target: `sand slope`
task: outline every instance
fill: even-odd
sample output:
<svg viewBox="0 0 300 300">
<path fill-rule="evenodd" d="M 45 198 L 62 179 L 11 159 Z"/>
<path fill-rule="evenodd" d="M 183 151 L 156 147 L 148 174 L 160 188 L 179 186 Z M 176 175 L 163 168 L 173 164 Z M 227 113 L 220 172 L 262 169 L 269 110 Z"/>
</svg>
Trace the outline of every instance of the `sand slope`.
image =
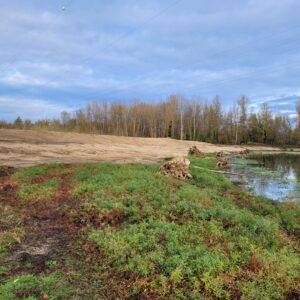
<svg viewBox="0 0 300 300">
<path fill-rule="evenodd" d="M 238 146 L 231 146 L 215 145 L 201 142 L 185 141 L 180 141 L 167 138 L 145 138 L 123 137 L 103 135 L 86 134 L 63 132 L 56 132 L 48 131 L 0 129 L 0 165 L 8 165 L 16 167 L 23 167 L 52 162 L 69 163 L 75 163 L 92 161 L 135 162 L 152 162 L 161 160 L 168 157 L 181 156 L 187 155 L 189 147 L 195 145 L 205 153 L 221 151 L 238 152 L 244 149 L 244 147 Z M 256 147 L 247 147 L 254 150 L 280 150 L 276 148 L 254 146 Z"/>
</svg>

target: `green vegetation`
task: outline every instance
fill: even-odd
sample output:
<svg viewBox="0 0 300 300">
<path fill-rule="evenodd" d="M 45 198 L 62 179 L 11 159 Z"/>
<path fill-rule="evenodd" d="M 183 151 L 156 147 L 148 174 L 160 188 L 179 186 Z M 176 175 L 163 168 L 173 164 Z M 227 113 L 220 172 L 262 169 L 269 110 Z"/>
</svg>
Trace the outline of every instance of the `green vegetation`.
<svg viewBox="0 0 300 300">
<path fill-rule="evenodd" d="M 0 299 L 10 300 L 19 299 L 33 300 L 44 299 L 65 299 L 67 296 L 70 288 L 64 288 L 64 280 L 61 274 L 53 273 L 48 276 L 42 275 L 36 276 L 32 274 L 16 276 L 11 278 L 2 285 L 0 287 Z"/>
<path fill-rule="evenodd" d="M 49 164 L 47 165 L 43 165 L 36 167 L 22 170 L 17 172 L 14 176 L 19 183 L 20 186 L 18 190 L 17 195 L 20 200 L 25 201 L 36 199 L 48 199 L 54 195 L 55 190 L 59 185 L 57 180 L 55 177 L 51 177 L 57 172 L 62 172 L 64 168 L 60 165 L 56 164 Z"/>
<path fill-rule="evenodd" d="M 53 164 L 48 164 L 44 165 L 36 166 L 32 168 L 22 169 L 17 172 L 14 176 L 16 178 L 18 182 L 23 183 L 29 183 L 37 176 L 44 176 L 48 175 L 51 171 L 63 170 L 63 166 L 58 164 Z"/>
<path fill-rule="evenodd" d="M 30 199 L 43 198 L 49 198 L 54 195 L 54 190 L 58 185 L 58 181 L 54 178 L 42 183 L 38 183 L 29 185 L 29 186 L 25 184 L 21 186 L 20 190 L 18 192 L 18 197 L 23 200 L 25 201 Z"/>
<path fill-rule="evenodd" d="M 38 273 L 22 275 L 16 275 L 5 269 L 0 271 L 7 274 L 0 289 L 0 299 L 38 299 L 45 294 L 51 299 L 243 299 L 291 299 L 299 297 L 300 277 L 299 233 L 300 229 L 300 208 L 298 204 L 277 203 L 263 198 L 250 196 L 247 192 L 238 189 L 222 175 L 207 171 L 214 168 L 216 162 L 212 156 L 201 158 L 190 157 L 193 179 L 188 182 L 184 182 L 162 176 L 159 172 L 159 165 L 91 163 L 74 166 L 67 172 L 72 173 L 72 188 L 69 195 L 77 204 L 76 208 L 69 211 L 70 217 L 77 231 L 62 257 L 48 259 L 45 264 L 51 274 Z M 19 184 L 17 196 L 23 202 L 25 198 L 29 202 L 35 197 L 40 197 L 45 186 L 53 192 L 61 188 L 60 184 L 54 183 L 53 179 L 67 171 L 62 166 L 40 166 L 22 170 L 14 175 Z M 45 176 L 44 181 L 36 181 L 37 176 Z M 47 199 L 52 198 L 49 192 Z M 55 173 L 55 177 L 49 176 Z"/>
<path fill-rule="evenodd" d="M 22 218 L 12 207 L 5 205 L 0 202 L 0 209 L 1 213 L 0 224 L 0 260 L 7 255 L 12 245 L 24 235 L 24 230 L 22 226 Z M 0 269 L 0 275 L 1 273 L 1 267 Z"/>
</svg>

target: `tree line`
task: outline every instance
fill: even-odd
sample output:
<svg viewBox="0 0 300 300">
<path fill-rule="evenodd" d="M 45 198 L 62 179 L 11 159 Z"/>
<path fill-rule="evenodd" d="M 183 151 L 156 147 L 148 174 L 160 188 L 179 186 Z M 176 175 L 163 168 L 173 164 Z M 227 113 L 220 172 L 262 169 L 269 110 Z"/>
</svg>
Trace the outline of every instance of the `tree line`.
<svg viewBox="0 0 300 300">
<path fill-rule="evenodd" d="M 242 97 L 228 110 L 223 110 L 218 96 L 210 103 L 204 103 L 198 100 L 190 100 L 178 95 L 173 95 L 158 103 L 149 103 L 138 101 L 129 104 L 120 102 L 110 103 L 105 101 L 88 103 L 84 109 L 79 110 L 74 113 L 62 112 L 60 118 L 49 120 L 39 120 L 35 122 L 28 120 L 22 120 L 19 116 L 12 124 L 0 120 L 0 128 L 35 129 L 61 130 L 135 137 L 167 137 L 176 139 L 201 141 L 213 143 L 236 144 L 244 144 L 255 143 L 275 145 L 300 145 L 300 100 L 296 107 L 297 117 L 292 119 L 284 115 L 274 114 L 267 103 L 262 104 L 258 111 L 249 111 L 246 97 Z"/>
</svg>

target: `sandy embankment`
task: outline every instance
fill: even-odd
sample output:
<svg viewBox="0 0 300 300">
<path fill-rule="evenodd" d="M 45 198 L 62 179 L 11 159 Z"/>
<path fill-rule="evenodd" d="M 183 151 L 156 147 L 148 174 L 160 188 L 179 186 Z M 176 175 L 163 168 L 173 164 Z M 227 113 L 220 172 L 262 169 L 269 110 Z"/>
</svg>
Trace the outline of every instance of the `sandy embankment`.
<svg viewBox="0 0 300 300">
<path fill-rule="evenodd" d="M 232 152 L 238 152 L 246 148 L 239 146 L 232 146 L 216 145 L 200 142 L 174 140 L 167 138 L 141 138 L 86 134 L 44 131 L 28 130 L 12 130 L 0 129 L 0 165 L 7 165 L 17 167 L 23 167 L 52 162 L 67 163 L 92 162 L 102 161 L 125 162 L 152 162 L 159 161 L 168 157 L 183 156 L 187 155 L 189 147 L 195 145 L 205 153 L 221 151 Z M 281 150 L 278 148 L 257 146 L 251 147 L 246 147 L 253 150 Z"/>
</svg>

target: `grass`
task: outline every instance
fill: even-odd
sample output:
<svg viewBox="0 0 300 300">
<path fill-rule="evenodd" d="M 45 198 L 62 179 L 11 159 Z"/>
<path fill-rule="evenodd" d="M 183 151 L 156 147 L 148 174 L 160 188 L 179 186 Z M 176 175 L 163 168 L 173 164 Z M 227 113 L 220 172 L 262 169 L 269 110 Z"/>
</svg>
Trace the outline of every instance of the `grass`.
<svg viewBox="0 0 300 300">
<path fill-rule="evenodd" d="M 25 202 L 29 200 L 45 198 L 45 199 L 49 199 L 50 197 L 54 195 L 55 188 L 59 187 L 58 186 L 58 184 L 57 179 L 53 178 L 51 179 L 46 181 L 46 182 L 28 185 L 27 184 L 23 184 L 20 188 L 17 194 L 20 199 Z"/>
<path fill-rule="evenodd" d="M 63 166 L 56 164 L 50 164 L 46 165 L 42 165 L 37 167 L 25 169 L 21 170 L 16 173 L 14 177 L 18 182 L 20 186 L 17 193 L 18 198 L 24 202 L 29 201 L 35 199 L 50 199 L 54 195 L 55 191 L 59 184 L 57 180 L 53 175 L 59 173 L 63 172 Z"/>
<path fill-rule="evenodd" d="M 1 218 L 0 221 L 0 260 L 7 256 L 12 246 L 16 241 L 20 240 L 24 234 L 24 229 L 22 225 L 22 216 L 16 212 L 13 208 L 7 205 L 0 203 Z"/>
<path fill-rule="evenodd" d="M 10 300 L 19 299 L 33 300 L 44 299 L 64 299 L 68 294 L 70 288 L 64 287 L 64 279 L 59 273 L 53 273 L 49 276 L 41 275 L 38 276 L 31 274 L 16 276 L 5 282 L 4 284 L 0 286 L 0 299 Z"/>
<path fill-rule="evenodd" d="M 71 196 L 79 203 L 78 208 L 70 213 L 78 228 L 79 232 L 72 244 L 73 252 L 69 252 L 63 261 L 49 260 L 46 264 L 51 270 L 50 280 L 45 274 L 30 274 L 23 277 L 8 276 L 0 290 L 8 299 L 37 299 L 44 293 L 52 299 L 124 299 L 290 299 L 299 297 L 300 260 L 299 249 L 300 209 L 298 204 L 275 203 L 262 197 L 254 197 L 236 187 L 222 175 L 209 172 L 215 165 L 214 157 L 210 156 L 203 158 L 190 157 L 193 179 L 187 183 L 162 176 L 159 172 L 159 164 L 131 164 L 91 163 L 74 166 L 70 171 L 73 175 Z M 49 175 L 66 172 L 61 165 L 47 165 L 23 170 L 14 175 L 19 184 L 17 196 L 23 202 L 37 197 L 46 202 L 61 185 Z M 39 176 L 46 176 L 43 181 L 33 180 Z M 60 285 L 58 278 L 64 278 L 65 284 Z M 201 166 L 199 170 L 193 166 Z M 46 286 L 47 279 L 51 283 Z"/>
</svg>

